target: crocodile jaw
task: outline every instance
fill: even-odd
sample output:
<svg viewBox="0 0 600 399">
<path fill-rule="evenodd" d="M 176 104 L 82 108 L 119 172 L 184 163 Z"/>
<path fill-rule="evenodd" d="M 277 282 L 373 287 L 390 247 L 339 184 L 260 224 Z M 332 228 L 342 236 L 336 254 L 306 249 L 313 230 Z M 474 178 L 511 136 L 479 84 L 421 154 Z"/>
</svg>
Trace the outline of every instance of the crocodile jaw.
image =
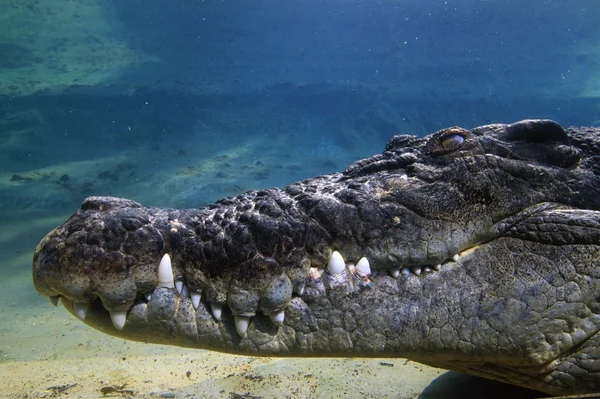
<svg viewBox="0 0 600 399">
<path fill-rule="evenodd" d="M 111 335 L 139 341 L 206 349 L 238 354 L 276 356 L 404 357 L 432 365 L 461 371 L 553 393 L 562 392 L 553 382 L 564 375 L 560 359 L 573 348 L 595 342 L 600 320 L 588 300 L 599 289 L 594 266 L 583 262 L 553 262 L 552 259 L 600 257 L 600 250 L 592 242 L 559 246 L 522 240 L 518 221 L 575 216 L 581 227 L 591 228 L 600 221 L 599 212 L 575 210 L 543 203 L 501 223 L 512 226 L 503 236 L 466 249 L 437 265 L 376 271 L 365 264 L 366 258 L 347 263 L 342 253 L 333 252 L 322 269 L 309 267 L 305 283 L 299 290 L 290 286 L 291 298 L 281 312 L 257 312 L 252 316 L 233 313 L 231 305 L 211 302 L 209 296 L 193 289 L 182 279 L 177 257 L 164 254 L 147 269 L 153 289 L 136 292 L 133 303 L 123 310 L 107 310 L 103 302 L 110 307 L 119 302 L 114 298 L 108 301 L 99 296 L 85 302 L 71 292 L 50 290 L 39 277 L 45 274 L 43 242 L 36 257 L 35 280 L 38 289 L 54 297 L 59 296 L 68 310 L 91 326 Z M 58 230 L 45 239 L 51 241 Z"/>
</svg>

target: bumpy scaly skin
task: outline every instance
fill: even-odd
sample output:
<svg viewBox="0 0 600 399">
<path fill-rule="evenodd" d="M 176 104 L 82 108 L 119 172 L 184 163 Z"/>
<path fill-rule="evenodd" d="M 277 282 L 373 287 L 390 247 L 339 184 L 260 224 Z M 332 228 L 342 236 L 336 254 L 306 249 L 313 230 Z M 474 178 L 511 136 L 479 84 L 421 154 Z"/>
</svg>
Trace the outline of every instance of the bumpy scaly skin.
<svg viewBox="0 0 600 399">
<path fill-rule="evenodd" d="M 490 125 L 468 130 L 451 127 L 424 138 L 394 136 L 382 154 L 357 162 L 341 173 L 314 178 L 279 189 L 248 192 L 201 209 L 177 210 L 145 207 L 133 201 L 107 197 L 88 197 L 76 214 L 42 240 L 36 250 L 33 265 L 34 284 L 41 294 L 62 300 L 66 308 L 92 326 L 110 334 L 129 339 L 251 355 L 404 357 L 439 367 L 453 369 L 554 394 L 600 391 L 600 129 L 564 129 L 552 121 L 524 121 L 509 125 Z M 158 283 L 158 265 L 165 254 L 170 255 L 175 281 L 185 284 Z M 334 250 L 340 252 L 347 265 L 327 266 Z M 373 271 L 352 265 L 365 256 Z"/>
</svg>

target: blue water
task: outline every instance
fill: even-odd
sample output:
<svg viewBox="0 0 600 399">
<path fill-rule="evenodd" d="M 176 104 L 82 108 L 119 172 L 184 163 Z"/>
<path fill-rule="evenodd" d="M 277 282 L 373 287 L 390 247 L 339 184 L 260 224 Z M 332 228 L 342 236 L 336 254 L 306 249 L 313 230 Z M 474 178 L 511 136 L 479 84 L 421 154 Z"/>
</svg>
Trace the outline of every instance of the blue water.
<svg viewBox="0 0 600 399">
<path fill-rule="evenodd" d="M 7 0 L 0 3 L 0 222 L 1 310 L 9 313 L 26 306 L 34 314 L 46 306 L 29 281 L 31 256 L 37 242 L 90 195 L 125 196 L 149 206 L 197 207 L 246 190 L 285 185 L 297 180 L 341 170 L 354 161 L 381 151 L 392 134 L 427 134 L 448 126 L 472 127 L 489 123 L 507 123 L 526 118 L 552 118 L 565 126 L 600 124 L 600 8 L 595 0 L 551 0 L 343 1 L 291 0 L 233 1 L 81 0 L 49 2 Z M 1 352 L 5 360 L 22 358 L 13 344 L 19 337 L 5 333 Z"/>
</svg>

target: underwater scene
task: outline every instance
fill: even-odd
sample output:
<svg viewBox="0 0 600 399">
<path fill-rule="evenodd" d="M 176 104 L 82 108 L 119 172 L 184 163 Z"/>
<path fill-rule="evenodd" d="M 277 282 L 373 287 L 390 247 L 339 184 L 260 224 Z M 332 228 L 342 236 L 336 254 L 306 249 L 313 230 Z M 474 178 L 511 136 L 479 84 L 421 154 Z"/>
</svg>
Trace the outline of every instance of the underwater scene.
<svg viewBox="0 0 600 399">
<path fill-rule="evenodd" d="M 530 383 L 530 371 L 563 366 L 544 354 L 573 352 L 600 330 L 600 305 L 569 309 L 564 324 L 541 321 L 564 333 L 542 350 L 534 340 L 539 334 L 528 312 L 550 295 L 540 285 L 523 283 L 519 295 L 537 297 L 517 313 L 505 300 L 483 311 L 490 289 L 477 295 L 479 323 L 469 324 L 468 338 L 451 335 L 435 312 L 417 300 L 408 303 L 404 292 L 450 310 L 455 288 L 467 295 L 476 281 L 500 274 L 493 271 L 453 278 L 451 270 L 476 268 L 470 256 L 489 257 L 488 265 L 510 258 L 525 268 L 530 259 L 567 259 L 594 270 L 580 273 L 578 296 L 600 298 L 597 270 L 600 266 L 600 145 L 576 127 L 600 126 L 600 8 L 595 0 L 286 0 L 168 0 L 0 0 L 0 378 L 2 398 L 422 398 L 535 398 L 600 391 L 600 381 L 588 383 L 600 367 Z M 483 173 L 468 183 L 446 170 L 467 152 L 466 143 L 482 150 L 461 173 L 481 173 L 475 160 L 491 156 L 512 168 L 497 190 L 487 188 Z M 538 243 L 518 227 L 533 212 L 546 222 L 580 210 L 589 210 L 563 224 L 579 228 L 567 237 L 570 253 L 560 253 L 549 228 Z M 521 215 L 495 252 L 490 233 L 480 240 L 464 237 L 473 229 L 515 214 Z M 510 326 L 528 326 L 486 342 L 478 326 L 503 330 L 486 317 L 510 314 Z M 424 256 L 409 241 L 430 228 Z M 505 209 L 492 192 L 514 202 L 535 201 L 526 207 Z M 467 186 L 484 200 L 453 195 Z M 595 346 L 572 362 L 592 361 Z M 446 338 L 462 342 L 447 351 Z M 69 224 L 44 237 L 79 211 Z M 162 316 L 170 305 L 177 316 Z M 568 208 L 553 213 L 554 202 Z M 565 191 L 579 195 L 561 201 Z M 515 123 L 527 119 L 556 121 Z M 474 207 L 459 210 L 463 200 Z"/>
</svg>

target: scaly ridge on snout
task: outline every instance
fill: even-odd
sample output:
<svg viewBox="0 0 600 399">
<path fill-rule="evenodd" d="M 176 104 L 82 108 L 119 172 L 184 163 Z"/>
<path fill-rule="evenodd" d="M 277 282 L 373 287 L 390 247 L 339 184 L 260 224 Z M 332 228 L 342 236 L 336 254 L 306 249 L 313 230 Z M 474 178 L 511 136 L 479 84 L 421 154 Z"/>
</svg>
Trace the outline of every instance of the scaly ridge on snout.
<svg viewBox="0 0 600 399">
<path fill-rule="evenodd" d="M 300 356 L 369 356 L 402 357 L 552 393 L 588 392 L 600 388 L 600 380 L 595 373 L 600 326 L 600 172 L 595 162 L 600 155 L 600 135 L 596 129 L 564 129 L 552 121 L 523 121 L 508 125 L 488 125 L 469 130 L 453 127 L 424 138 L 394 136 L 382 154 L 354 163 L 345 172 L 309 179 L 281 189 L 248 192 L 200 209 L 185 210 L 150 208 L 129 200 L 107 197 L 89 197 L 71 218 L 48 235 L 37 247 L 33 263 L 34 286 L 55 303 L 61 297 L 66 308 L 85 322 L 105 332 L 128 339 L 255 355 Z"/>
</svg>

